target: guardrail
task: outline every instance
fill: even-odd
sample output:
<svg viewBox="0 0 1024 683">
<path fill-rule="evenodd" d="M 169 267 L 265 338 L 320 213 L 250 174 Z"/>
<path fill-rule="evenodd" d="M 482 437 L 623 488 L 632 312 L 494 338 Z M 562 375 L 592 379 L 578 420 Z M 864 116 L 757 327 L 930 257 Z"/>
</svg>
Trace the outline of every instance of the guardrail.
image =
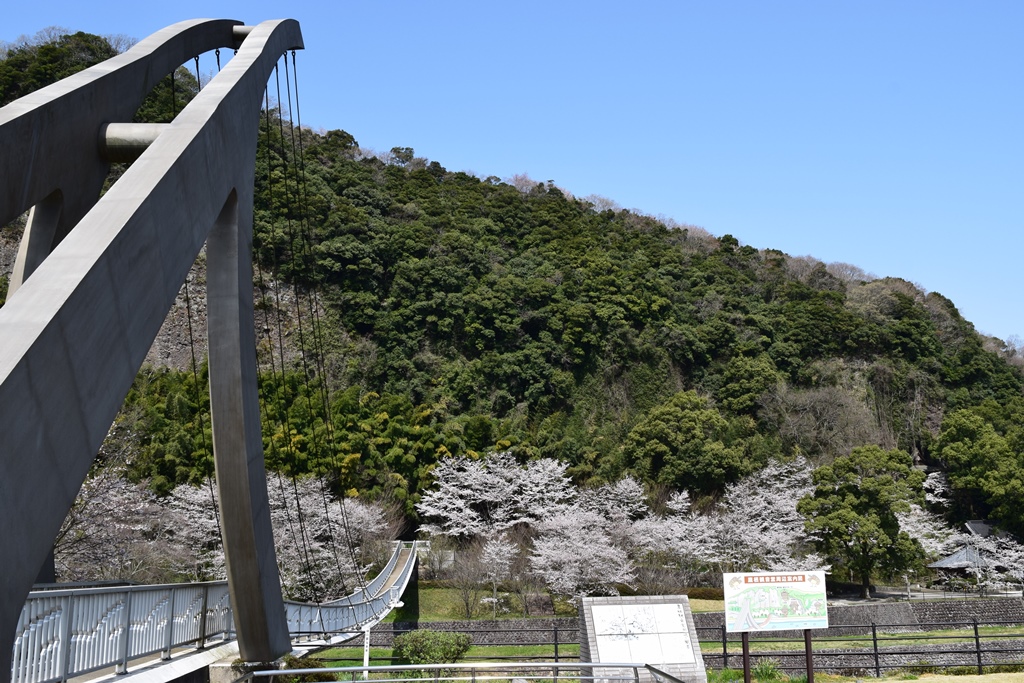
<svg viewBox="0 0 1024 683">
<path fill-rule="evenodd" d="M 49 683 L 113 666 L 121 674 L 131 660 L 160 653 L 162 658 L 169 658 L 172 649 L 192 645 L 202 648 L 209 639 L 219 636 L 227 640 L 233 630 L 227 582 L 196 584 L 115 587 L 37 591 L 30 593 L 16 631 L 11 680 L 16 683 Z"/>
<path fill-rule="evenodd" d="M 355 634 L 364 627 L 380 621 L 398 602 L 408 583 L 415 565 L 417 542 L 406 543 L 398 542 L 394 552 L 384 570 L 363 589 L 341 599 L 319 605 L 286 601 L 286 606 L 289 628 L 293 638 L 312 638 L 325 637 L 329 634 Z M 406 549 L 410 550 L 406 563 L 401 567 L 390 588 L 381 591 L 393 577 L 401 554 Z M 373 596 L 366 600 L 367 595 Z"/>
<path fill-rule="evenodd" d="M 336 606 L 349 605 L 358 602 L 363 602 L 376 596 L 388 579 L 396 566 L 402 550 L 407 547 L 415 547 L 417 542 L 395 542 L 396 548 L 383 570 L 363 588 L 356 591 L 350 595 L 336 600 L 324 603 L 325 605 Z"/>
<path fill-rule="evenodd" d="M 123 674 L 131 661 L 158 654 L 168 660 L 173 649 L 193 646 L 201 650 L 212 638 L 231 639 L 234 635 L 228 585 L 223 581 L 206 583 L 43 590 L 30 593 L 18 623 L 13 650 L 11 683 L 54 683 L 110 667 Z M 367 585 L 379 591 L 393 578 L 391 587 L 367 600 L 363 589 L 337 602 L 320 606 L 293 602 L 285 602 L 292 638 L 341 632 L 347 634 L 380 620 L 396 604 L 407 585 L 415 564 L 415 544 L 398 543 L 385 571 Z M 403 550 L 410 549 L 409 561 L 400 568 L 395 568 Z"/>
<path fill-rule="evenodd" d="M 813 665 L 816 671 L 878 677 L 887 672 L 902 671 L 913 674 L 931 671 L 985 673 L 1024 666 L 1024 625 L 1019 621 L 999 621 L 988 619 L 983 624 L 976 621 L 855 624 L 838 625 L 833 628 L 843 632 L 814 631 L 812 641 Z M 463 657 L 464 661 L 541 661 L 568 665 L 578 659 L 576 647 L 579 642 L 579 629 L 563 626 L 544 628 L 465 628 L 436 630 L 469 634 L 473 645 L 484 649 L 480 655 Z M 802 632 L 763 632 L 750 635 L 751 662 L 762 662 L 794 677 L 806 672 L 806 649 Z M 724 632 L 723 626 L 697 626 L 705 667 L 719 670 L 742 667 L 741 634 Z M 389 651 L 393 637 L 414 629 L 393 628 L 372 633 L 370 646 L 384 650 L 369 662 L 383 664 L 391 662 Z M 360 639 L 343 651 L 332 653 L 330 660 L 338 664 L 362 661 L 366 642 Z M 490 654 L 488 647 L 508 648 L 509 654 Z M 529 648 L 530 654 L 515 654 L 515 647 Z"/>
<path fill-rule="evenodd" d="M 461 628 L 455 631 L 433 628 L 429 630 L 467 634 L 471 640 L 471 645 L 485 647 L 530 648 L 535 651 L 538 646 L 549 646 L 549 650 L 528 655 L 466 655 L 461 659 L 466 662 L 479 661 L 516 661 L 574 662 L 578 660 L 579 628 L 554 625 L 549 627 L 487 628 Z M 393 628 L 386 630 L 376 630 L 369 634 L 371 648 L 391 648 L 394 637 L 420 629 L 414 628 Z M 363 655 L 347 657 L 332 653 L 331 661 L 339 663 L 347 661 L 363 662 Z M 364 649 L 366 645 L 366 634 L 359 641 Z M 377 660 L 391 662 L 390 655 Z M 567 653 L 565 646 L 570 646 Z"/>
</svg>

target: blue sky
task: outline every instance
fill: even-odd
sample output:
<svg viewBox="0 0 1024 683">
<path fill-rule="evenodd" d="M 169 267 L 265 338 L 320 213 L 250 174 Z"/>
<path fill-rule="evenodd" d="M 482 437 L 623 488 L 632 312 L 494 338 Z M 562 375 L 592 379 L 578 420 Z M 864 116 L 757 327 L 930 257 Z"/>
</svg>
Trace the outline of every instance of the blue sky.
<svg viewBox="0 0 1024 683">
<path fill-rule="evenodd" d="M 348 130 L 363 146 L 381 150 L 403 145 L 451 169 L 505 177 L 520 173 L 555 182 L 578 196 L 601 194 L 626 207 L 700 226 L 717 235 L 730 233 L 746 244 L 855 265 L 880 276 L 899 276 L 950 297 L 979 330 L 1003 338 L 1024 334 L 1021 263 L 1024 251 L 1024 2 L 817 1 L 535 2 L 261 2 L 73 2 L 10 2 L 0 26 L 0 40 L 10 41 L 48 26 L 141 38 L 178 20 L 200 17 L 235 18 L 249 23 L 289 16 L 301 22 L 307 49 L 298 57 L 302 122 L 315 128 Z"/>
</svg>

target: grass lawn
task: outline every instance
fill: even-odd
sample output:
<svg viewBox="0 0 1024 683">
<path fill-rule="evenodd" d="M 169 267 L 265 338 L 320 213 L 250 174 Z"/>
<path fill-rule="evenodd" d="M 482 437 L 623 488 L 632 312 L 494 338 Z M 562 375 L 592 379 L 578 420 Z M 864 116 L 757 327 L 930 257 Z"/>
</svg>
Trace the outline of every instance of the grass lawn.
<svg viewBox="0 0 1024 683">
<path fill-rule="evenodd" d="M 724 612 L 724 600 L 690 599 L 688 601 L 692 612 Z"/>
<path fill-rule="evenodd" d="M 393 611 L 383 620 L 387 622 L 402 621 L 436 622 L 441 621 L 467 620 L 466 611 L 460 592 L 456 589 L 431 586 L 419 586 L 417 593 L 408 590 L 403 596 L 403 607 Z M 578 614 L 573 606 L 560 599 L 553 600 L 547 596 L 535 596 L 537 600 L 531 600 L 531 615 L 525 615 L 517 596 L 507 594 L 503 601 L 503 609 L 498 609 L 497 619 L 514 619 L 528 617 L 574 617 Z M 480 592 L 472 611 L 472 619 L 485 620 L 494 618 L 492 609 L 478 601 L 482 598 L 490 597 L 490 592 Z"/>
<path fill-rule="evenodd" d="M 486 661 L 490 659 L 514 658 L 527 661 L 537 657 L 537 661 L 554 660 L 554 645 L 510 646 L 472 646 L 462 661 Z M 363 647 L 341 647 L 322 651 L 310 656 L 321 661 L 328 666 L 358 666 L 363 664 Z M 400 664 L 404 662 L 392 661 L 392 652 L 390 648 L 372 647 L 370 651 L 371 665 L 381 665 Z M 578 657 L 580 647 L 576 644 L 559 644 L 559 657 Z"/>
<path fill-rule="evenodd" d="M 925 683 L 1024 683 L 1024 672 L 1016 672 L 1012 673 L 996 673 L 980 675 L 968 675 L 958 676 L 935 674 L 927 674 L 920 676 L 919 680 Z"/>
<path fill-rule="evenodd" d="M 441 621 L 466 620 L 466 609 L 458 589 L 421 585 L 416 593 L 409 591 L 403 596 L 403 607 L 393 611 L 383 620 L 387 622 L 402 621 L 436 622 Z M 576 607 L 561 599 L 552 600 L 548 595 L 540 595 L 531 600 L 531 615 L 525 615 L 516 596 L 507 594 L 503 601 L 503 608 L 496 615 L 498 619 L 514 619 L 528 617 L 577 617 Z M 693 612 L 720 612 L 724 610 L 724 600 L 690 599 L 689 604 Z M 486 620 L 494 618 L 492 609 L 480 603 L 478 599 L 491 596 L 488 592 L 481 592 L 474 607 L 471 619 Z"/>
</svg>

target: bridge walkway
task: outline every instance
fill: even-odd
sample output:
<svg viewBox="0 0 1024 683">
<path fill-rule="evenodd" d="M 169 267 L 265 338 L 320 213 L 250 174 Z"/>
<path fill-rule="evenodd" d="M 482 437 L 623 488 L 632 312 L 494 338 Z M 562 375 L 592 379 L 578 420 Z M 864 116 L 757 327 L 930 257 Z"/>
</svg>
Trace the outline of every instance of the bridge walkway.
<svg viewBox="0 0 1024 683">
<path fill-rule="evenodd" d="M 108 669 L 122 675 L 131 668 L 165 669 L 179 677 L 184 666 L 207 667 L 210 650 L 230 650 L 235 638 L 235 627 L 226 581 L 194 584 L 41 590 L 31 592 L 22 612 L 14 642 L 11 676 L 12 683 L 56 683 L 83 676 L 102 677 Z M 397 543 L 386 567 L 363 588 L 344 598 L 320 605 L 295 602 L 284 602 L 293 646 L 305 648 L 345 641 L 382 620 L 398 603 L 416 567 L 416 543 Z M 152 661 L 158 658 L 171 665 L 152 667 Z"/>
</svg>

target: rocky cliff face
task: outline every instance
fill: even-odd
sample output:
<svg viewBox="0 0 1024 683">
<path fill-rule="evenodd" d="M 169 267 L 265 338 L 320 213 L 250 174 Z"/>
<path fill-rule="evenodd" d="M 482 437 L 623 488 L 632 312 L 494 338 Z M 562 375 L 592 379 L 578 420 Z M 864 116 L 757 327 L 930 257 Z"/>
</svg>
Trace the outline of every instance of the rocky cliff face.
<svg viewBox="0 0 1024 683">
<path fill-rule="evenodd" d="M 145 359 L 145 363 L 156 367 L 184 370 L 191 368 L 194 347 L 195 361 L 201 364 L 207 355 L 206 252 L 200 254 L 175 300 Z M 263 352 L 273 346 L 276 362 L 280 363 L 277 350 L 279 339 L 284 342 L 286 361 L 295 360 L 298 356 L 295 346 L 293 331 L 297 326 L 298 316 L 295 311 L 294 296 L 290 289 L 271 281 L 263 292 L 254 287 L 254 297 L 257 302 L 255 328 L 257 339 Z M 0 276 L 9 277 L 12 272 L 20 239 L 20 225 L 11 225 L 0 230 Z M 278 310 L 281 314 L 281 334 L 277 335 Z"/>
</svg>

